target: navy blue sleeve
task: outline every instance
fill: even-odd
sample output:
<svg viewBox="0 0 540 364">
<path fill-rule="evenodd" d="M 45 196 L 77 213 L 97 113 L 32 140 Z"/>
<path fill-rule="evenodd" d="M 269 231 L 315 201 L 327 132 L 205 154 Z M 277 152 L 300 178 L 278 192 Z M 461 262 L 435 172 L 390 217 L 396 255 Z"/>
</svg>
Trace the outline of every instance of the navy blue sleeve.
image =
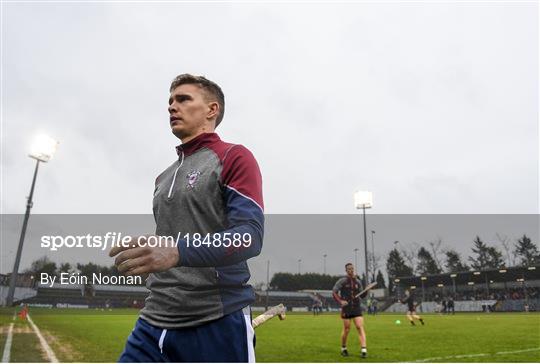
<svg viewBox="0 0 540 364">
<path fill-rule="evenodd" d="M 262 195 L 262 179 L 258 165 L 252 154 L 245 148 L 241 146 L 234 146 L 223 162 L 222 178 L 223 198 L 225 203 L 228 222 L 228 228 L 218 233 L 222 243 L 219 247 L 204 245 L 198 247 L 188 246 L 186 241 L 179 241 L 178 246 L 180 257 L 179 265 L 194 267 L 216 267 L 236 264 L 260 254 L 262 248 L 264 231 L 264 217 Z M 224 243 L 227 238 L 233 239 L 235 236 L 240 237 L 241 245 L 236 247 L 228 242 Z M 249 247 L 246 242 L 248 235 L 250 242 Z M 211 235 L 214 240 L 214 234 Z"/>
</svg>

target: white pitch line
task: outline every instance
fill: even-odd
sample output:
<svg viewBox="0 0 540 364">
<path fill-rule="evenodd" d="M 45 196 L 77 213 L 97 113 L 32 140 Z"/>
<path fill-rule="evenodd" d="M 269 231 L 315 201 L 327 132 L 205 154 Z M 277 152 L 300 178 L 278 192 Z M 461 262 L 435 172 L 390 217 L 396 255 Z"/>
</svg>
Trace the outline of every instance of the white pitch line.
<svg viewBox="0 0 540 364">
<path fill-rule="evenodd" d="M 435 360 L 443 360 L 463 358 L 468 358 L 486 356 L 496 355 L 511 354 L 521 353 L 525 352 L 536 351 L 540 350 L 540 348 L 531 348 L 527 349 L 512 351 L 505 351 L 497 352 L 492 354 L 488 353 L 471 354 L 463 355 L 457 355 L 441 357 L 435 357 L 424 359 L 414 361 L 416 362 L 431 362 Z"/>
<path fill-rule="evenodd" d="M 2 363 L 8 363 L 10 360 L 11 347 L 12 343 L 13 331 L 14 323 L 11 323 L 9 327 L 9 328 L 5 345 L 2 357 Z"/>
<path fill-rule="evenodd" d="M 27 318 L 31 326 L 38 338 L 43 348 L 47 355 L 49 362 L 57 363 L 59 362 L 55 354 L 45 339 L 42 335 L 39 329 L 34 323 L 31 318 L 30 315 L 27 315 Z"/>
</svg>

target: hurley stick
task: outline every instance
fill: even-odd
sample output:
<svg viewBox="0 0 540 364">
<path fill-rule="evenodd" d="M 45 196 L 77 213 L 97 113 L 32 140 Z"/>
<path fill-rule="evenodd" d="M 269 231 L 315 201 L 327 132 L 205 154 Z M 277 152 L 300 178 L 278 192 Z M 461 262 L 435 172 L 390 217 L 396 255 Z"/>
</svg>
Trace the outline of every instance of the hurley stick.
<svg viewBox="0 0 540 364">
<path fill-rule="evenodd" d="M 278 316 L 280 320 L 284 320 L 286 315 L 285 316 L 286 308 L 282 305 L 284 304 L 279 304 L 279 305 L 272 307 L 267 311 L 253 319 L 252 324 L 253 328 L 255 328 L 267 321 L 276 316 Z"/>
<path fill-rule="evenodd" d="M 355 299 L 359 297 L 370 290 L 377 285 L 377 282 L 373 282 L 369 284 L 368 284 L 364 290 L 363 290 L 359 293 L 352 298 Z M 349 303 L 348 301 L 347 306 Z"/>
</svg>

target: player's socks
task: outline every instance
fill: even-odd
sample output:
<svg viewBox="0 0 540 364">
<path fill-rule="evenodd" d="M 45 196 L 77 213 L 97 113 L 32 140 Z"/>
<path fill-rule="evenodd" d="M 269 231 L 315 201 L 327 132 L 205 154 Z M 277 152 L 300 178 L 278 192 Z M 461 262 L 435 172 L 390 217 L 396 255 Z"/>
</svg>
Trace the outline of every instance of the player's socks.
<svg viewBox="0 0 540 364">
<path fill-rule="evenodd" d="M 414 320 L 410 320 L 411 325 L 415 326 L 415 324 Z"/>
<path fill-rule="evenodd" d="M 343 356 L 347 356 L 349 355 L 346 347 L 342 347 L 341 350 L 341 355 Z"/>
<path fill-rule="evenodd" d="M 361 356 L 362 358 L 366 358 L 367 356 L 367 349 L 366 347 L 362 347 L 361 350 Z"/>
<path fill-rule="evenodd" d="M 420 318 L 419 321 L 420 321 L 423 326 L 424 324 L 424 322 L 422 318 Z"/>
</svg>

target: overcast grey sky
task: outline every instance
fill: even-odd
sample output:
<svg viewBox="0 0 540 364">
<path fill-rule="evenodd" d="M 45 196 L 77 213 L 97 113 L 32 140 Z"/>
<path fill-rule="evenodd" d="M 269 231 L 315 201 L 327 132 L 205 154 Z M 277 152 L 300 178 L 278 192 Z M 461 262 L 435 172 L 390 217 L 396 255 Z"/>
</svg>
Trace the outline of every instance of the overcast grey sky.
<svg viewBox="0 0 540 364">
<path fill-rule="evenodd" d="M 40 170 L 33 213 L 150 213 L 154 178 L 177 157 L 173 148 L 179 142 L 169 131 L 167 105 L 169 83 L 177 74 L 187 72 L 205 75 L 223 87 L 227 104 L 225 118 L 217 131 L 225 140 L 246 145 L 257 157 L 263 174 L 266 213 L 355 214 L 352 195 L 358 188 L 374 191 L 374 207 L 369 213 L 536 214 L 539 207 L 538 178 L 538 3 L 475 3 L 366 2 L 334 4 L 156 3 L 6 3 L 2 5 L 2 145 L 1 208 L 3 213 L 23 213 L 33 170 L 33 161 L 27 155 L 32 136 L 44 131 L 61 141 L 55 158 Z"/>
</svg>

